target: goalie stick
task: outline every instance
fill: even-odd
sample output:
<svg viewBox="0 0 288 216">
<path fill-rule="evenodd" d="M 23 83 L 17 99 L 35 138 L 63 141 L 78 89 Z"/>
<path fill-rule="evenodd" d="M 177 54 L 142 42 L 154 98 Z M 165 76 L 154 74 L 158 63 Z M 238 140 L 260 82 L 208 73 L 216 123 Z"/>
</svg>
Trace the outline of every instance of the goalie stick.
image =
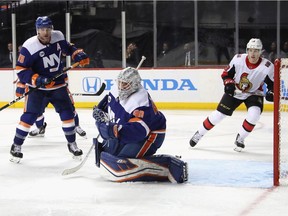
<svg viewBox="0 0 288 216">
<path fill-rule="evenodd" d="M 83 166 L 86 162 L 90 154 L 93 149 L 94 145 L 94 143 L 93 143 L 90 148 L 85 157 L 80 164 L 75 167 L 71 168 L 65 169 L 62 173 L 63 176 L 68 175 L 69 175 L 76 172 L 83 167 Z M 96 139 L 98 139 L 100 135 L 101 134 L 99 134 Z"/>
<path fill-rule="evenodd" d="M 42 87 L 42 85 L 38 86 L 34 87 L 36 88 L 32 88 L 27 92 L 26 92 L 21 96 L 8 103 L 0 108 L 0 112 L 1 111 L 6 108 L 12 105 L 22 99 L 26 96 L 38 89 Z M 62 72 L 58 74 L 49 81 L 51 82 L 55 80 L 64 74 L 69 70 L 78 66 L 79 64 L 79 62 L 74 63 L 71 67 L 65 68 Z"/>
<path fill-rule="evenodd" d="M 137 67 L 136 66 L 136 70 L 138 70 L 146 59 L 145 55 L 144 57 L 143 55 Z"/>
<path fill-rule="evenodd" d="M 103 82 L 99 90 L 95 93 L 90 94 L 88 93 L 72 93 L 73 96 L 100 96 L 102 94 L 106 87 L 106 84 L 104 83 Z"/>
</svg>

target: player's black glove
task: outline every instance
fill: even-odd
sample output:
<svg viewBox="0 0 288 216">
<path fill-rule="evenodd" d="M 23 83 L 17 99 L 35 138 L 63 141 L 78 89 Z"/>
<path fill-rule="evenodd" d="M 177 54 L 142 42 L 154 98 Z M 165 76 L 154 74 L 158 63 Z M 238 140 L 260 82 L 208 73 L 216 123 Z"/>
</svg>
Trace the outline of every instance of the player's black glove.
<svg viewBox="0 0 288 216">
<path fill-rule="evenodd" d="M 274 92 L 271 90 L 269 90 L 266 94 L 265 99 L 270 102 L 273 102 L 274 100 Z"/>
<path fill-rule="evenodd" d="M 235 85 L 235 81 L 232 79 L 226 79 L 224 82 L 224 91 L 227 95 L 228 94 L 232 96 L 234 96 L 235 91 L 236 89 Z"/>
</svg>

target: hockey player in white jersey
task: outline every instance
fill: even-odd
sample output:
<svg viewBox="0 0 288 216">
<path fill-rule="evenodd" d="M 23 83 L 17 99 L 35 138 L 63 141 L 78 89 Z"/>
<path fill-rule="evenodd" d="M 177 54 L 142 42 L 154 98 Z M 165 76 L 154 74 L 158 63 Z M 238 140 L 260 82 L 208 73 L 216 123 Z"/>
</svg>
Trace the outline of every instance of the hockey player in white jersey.
<svg viewBox="0 0 288 216">
<path fill-rule="evenodd" d="M 85 52 L 81 49 L 76 48 L 74 45 L 66 41 L 62 32 L 54 30 L 52 22 L 50 18 L 46 16 L 42 17 L 38 17 L 35 24 L 37 35 L 34 36 L 26 40 L 23 45 L 18 58 L 16 66 L 16 72 L 20 82 L 22 82 L 26 84 L 30 90 L 37 87 L 37 90 L 31 92 L 28 97 L 25 97 L 25 108 L 23 113 L 17 126 L 12 146 L 10 152 L 12 156 L 11 161 L 14 162 L 19 162 L 23 155 L 21 148 L 27 136 L 31 126 L 33 125 L 42 109 L 43 100 L 47 98 L 54 107 L 62 122 L 62 127 L 67 143 L 68 150 L 72 153 L 73 157 L 79 157 L 83 154 L 81 149 L 79 149 L 75 141 L 75 133 L 74 110 L 67 90 L 64 73 L 62 74 L 64 66 L 60 58 L 63 54 L 72 56 L 72 60 L 79 63 L 80 67 L 89 64 L 89 58 Z"/>
<path fill-rule="evenodd" d="M 97 127 L 103 142 L 99 143 L 97 138 L 94 138 L 96 161 L 96 165 L 103 168 L 103 172 L 109 180 L 118 182 L 131 181 L 165 181 L 169 180 L 173 182 L 184 183 L 187 179 L 187 164 L 178 158 L 168 155 L 154 155 L 164 142 L 166 127 L 166 119 L 162 112 L 159 111 L 148 93 L 141 84 L 141 78 L 138 72 L 135 68 L 128 67 L 122 70 L 118 76 L 117 83 L 113 85 L 112 89 L 100 102 L 93 110 L 93 117 L 95 118 Z"/>
<path fill-rule="evenodd" d="M 247 115 L 242 124 L 242 126 L 237 135 L 234 143 L 236 146 L 233 150 L 240 152 L 245 147 L 244 140 L 252 131 L 258 121 L 263 110 L 263 99 L 265 95 L 267 101 L 273 102 L 274 66 L 270 61 L 261 57 L 262 49 L 263 46 L 261 40 L 257 38 L 253 38 L 247 43 L 246 54 L 238 54 L 234 56 L 229 65 L 223 72 L 221 76 L 223 80 L 225 92 L 216 110 L 211 113 L 204 121 L 198 130 L 190 140 L 190 146 L 193 147 L 197 144 L 202 137 L 217 124 L 221 122 L 226 116 L 231 116 L 235 110 L 240 104 L 244 103 L 247 108 Z M 266 96 L 264 93 L 264 82 L 267 86 Z"/>
</svg>

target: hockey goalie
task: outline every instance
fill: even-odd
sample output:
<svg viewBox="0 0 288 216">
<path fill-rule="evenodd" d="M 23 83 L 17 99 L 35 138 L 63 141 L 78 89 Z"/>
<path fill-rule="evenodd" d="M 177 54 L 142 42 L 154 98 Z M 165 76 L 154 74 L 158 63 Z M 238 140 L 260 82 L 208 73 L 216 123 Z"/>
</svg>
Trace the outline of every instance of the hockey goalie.
<svg viewBox="0 0 288 216">
<path fill-rule="evenodd" d="M 122 70 L 117 77 L 116 84 L 112 86 L 111 91 L 93 109 L 93 116 L 96 121 L 95 123 L 101 137 L 101 142 L 96 138 L 92 139 L 95 145 L 95 154 L 96 166 L 102 168 L 100 173 L 109 180 L 117 182 L 136 181 L 168 181 L 180 183 L 186 182 L 188 178 L 187 169 L 187 164 L 178 157 L 167 155 L 155 155 L 156 151 L 160 148 L 165 139 L 166 123 L 166 119 L 162 112 L 159 111 L 148 93 L 141 84 L 141 78 L 137 69 L 129 67 Z"/>
</svg>

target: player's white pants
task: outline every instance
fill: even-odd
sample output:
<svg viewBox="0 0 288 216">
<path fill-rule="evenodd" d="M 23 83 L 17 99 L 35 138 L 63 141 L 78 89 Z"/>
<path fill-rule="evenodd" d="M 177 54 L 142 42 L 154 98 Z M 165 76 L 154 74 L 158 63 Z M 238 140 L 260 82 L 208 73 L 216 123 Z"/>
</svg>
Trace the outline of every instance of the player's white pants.
<svg viewBox="0 0 288 216">
<path fill-rule="evenodd" d="M 208 116 L 200 127 L 198 131 L 202 136 L 204 135 L 211 129 L 216 125 L 222 121 L 222 120 L 227 116 L 217 110 L 215 110 Z"/>
</svg>

